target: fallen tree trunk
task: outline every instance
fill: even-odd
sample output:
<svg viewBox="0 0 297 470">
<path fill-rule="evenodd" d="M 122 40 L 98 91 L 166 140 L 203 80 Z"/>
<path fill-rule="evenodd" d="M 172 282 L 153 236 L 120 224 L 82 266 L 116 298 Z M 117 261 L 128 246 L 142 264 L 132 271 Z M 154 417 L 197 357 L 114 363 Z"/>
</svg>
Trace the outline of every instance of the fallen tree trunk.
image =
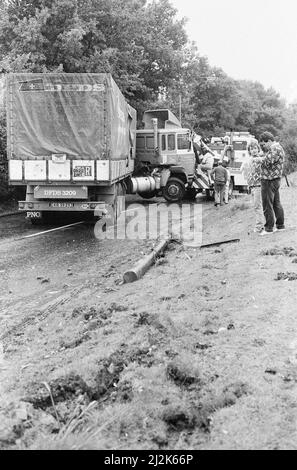
<svg viewBox="0 0 297 470">
<path fill-rule="evenodd" d="M 159 242 L 159 243 L 153 251 L 138 262 L 133 268 L 129 270 L 124 273 L 123 278 L 124 282 L 127 283 L 133 282 L 141 278 L 143 275 L 156 260 L 156 259 L 167 247 L 171 239 L 167 238 Z"/>
</svg>

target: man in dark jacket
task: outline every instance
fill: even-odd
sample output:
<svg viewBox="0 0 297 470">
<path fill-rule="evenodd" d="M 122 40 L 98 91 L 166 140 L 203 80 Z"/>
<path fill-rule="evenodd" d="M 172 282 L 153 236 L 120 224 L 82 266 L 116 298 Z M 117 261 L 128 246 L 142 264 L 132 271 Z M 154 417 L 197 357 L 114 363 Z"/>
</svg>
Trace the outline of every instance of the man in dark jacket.
<svg viewBox="0 0 297 470">
<path fill-rule="evenodd" d="M 265 224 L 264 229 L 260 235 L 266 235 L 278 230 L 285 230 L 284 219 L 284 211 L 280 201 L 279 187 L 280 187 L 285 155 L 282 146 L 278 143 L 270 132 L 264 132 L 259 139 L 264 155 L 261 161 L 261 189 L 263 209 L 265 220 Z M 274 223 L 276 224 L 276 228 L 274 228 Z"/>
<path fill-rule="evenodd" d="M 214 181 L 215 201 L 215 206 L 222 205 L 223 205 L 225 187 L 228 180 L 228 174 L 227 170 L 223 166 L 221 161 L 219 161 L 216 167 L 214 167 L 210 174 Z"/>
</svg>

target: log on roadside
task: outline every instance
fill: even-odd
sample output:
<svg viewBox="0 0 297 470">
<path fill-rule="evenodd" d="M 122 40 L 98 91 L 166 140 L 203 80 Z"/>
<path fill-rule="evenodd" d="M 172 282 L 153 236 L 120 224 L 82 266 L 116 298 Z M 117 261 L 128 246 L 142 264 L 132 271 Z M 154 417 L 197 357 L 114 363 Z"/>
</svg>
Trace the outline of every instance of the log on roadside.
<svg viewBox="0 0 297 470">
<path fill-rule="evenodd" d="M 134 267 L 124 273 L 123 277 L 124 283 L 128 283 L 133 282 L 141 278 L 144 274 L 149 268 L 155 262 L 157 257 L 166 249 L 171 239 L 167 238 L 159 242 L 155 249 L 148 255 L 147 255 L 139 261 L 138 261 Z"/>
</svg>

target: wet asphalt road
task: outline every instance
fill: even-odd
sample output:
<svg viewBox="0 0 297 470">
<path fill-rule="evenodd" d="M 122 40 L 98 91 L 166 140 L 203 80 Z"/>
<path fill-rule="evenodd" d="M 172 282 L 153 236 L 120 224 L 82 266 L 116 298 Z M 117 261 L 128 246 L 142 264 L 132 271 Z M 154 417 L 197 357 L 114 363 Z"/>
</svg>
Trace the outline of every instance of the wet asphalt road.
<svg viewBox="0 0 297 470">
<path fill-rule="evenodd" d="M 71 296 L 71 293 L 84 286 L 106 286 L 110 280 L 114 282 L 121 280 L 124 270 L 132 265 L 153 247 L 154 240 L 125 239 L 117 240 L 103 240 L 96 237 L 93 223 L 88 222 L 65 229 L 44 234 L 31 238 L 21 238 L 60 226 L 77 222 L 77 219 L 70 218 L 64 219 L 53 225 L 39 226 L 32 226 L 30 222 L 25 219 L 25 213 L 11 216 L 0 218 L 0 318 L 15 316 L 41 308 L 48 302 L 65 295 Z M 143 208 L 138 219 L 139 228 L 144 224 L 147 211 L 159 204 L 166 212 L 166 205 L 163 200 L 155 200 L 149 201 L 141 201 Z M 212 209 L 212 205 L 199 200 L 195 204 L 199 206 L 206 204 L 203 210 L 204 214 Z M 129 198 L 125 209 L 130 210 L 131 204 L 139 202 L 139 198 Z"/>
</svg>

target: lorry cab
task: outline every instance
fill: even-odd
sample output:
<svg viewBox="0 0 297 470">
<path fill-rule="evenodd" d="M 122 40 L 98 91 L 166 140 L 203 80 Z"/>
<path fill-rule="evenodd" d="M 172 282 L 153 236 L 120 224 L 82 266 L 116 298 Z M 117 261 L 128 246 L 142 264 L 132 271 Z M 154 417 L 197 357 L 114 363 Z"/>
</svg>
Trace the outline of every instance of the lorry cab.
<svg viewBox="0 0 297 470">
<path fill-rule="evenodd" d="M 136 140 L 136 157 L 138 162 L 142 162 L 149 165 L 156 165 L 161 167 L 182 166 L 189 177 L 194 174 L 195 166 L 195 156 L 192 143 L 188 129 L 180 128 L 178 129 L 160 129 L 159 128 L 155 147 L 154 133 L 150 130 L 138 130 Z"/>
<path fill-rule="evenodd" d="M 147 198 L 157 195 L 162 195 L 170 202 L 176 202 L 181 200 L 185 194 L 187 188 L 191 183 L 193 179 L 195 171 L 195 155 L 190 130 L 182 127 L 179 121 L 172 112 L 166 109 L 159 110 L 149 110 L 144 113 L 143 120 L 143 129 L 136 130 L 136 159 L 137 177 L 132 180 L 134 190 L 142 196 Z"/>
</svg>

